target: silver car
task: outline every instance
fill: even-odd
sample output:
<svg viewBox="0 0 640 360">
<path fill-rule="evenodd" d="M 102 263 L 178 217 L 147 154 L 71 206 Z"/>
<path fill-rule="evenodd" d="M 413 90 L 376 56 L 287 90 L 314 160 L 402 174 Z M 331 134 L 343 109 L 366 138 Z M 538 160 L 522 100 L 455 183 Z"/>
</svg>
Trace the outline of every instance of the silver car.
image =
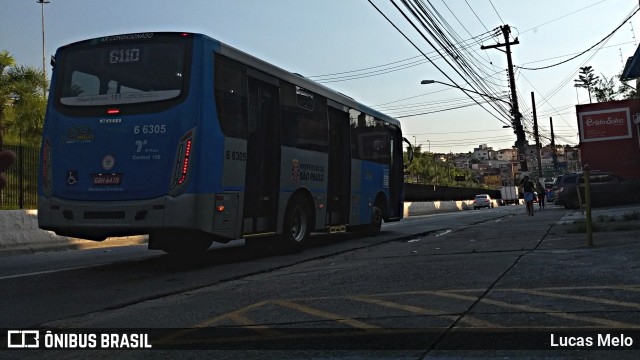
<svg viewBox="0 0 640 360">
<path fill-rule="evenodd" d="M 476 196 L 473 202 L 474 211 L 482 207 L 493 208 L 493 205 L 491 197 L 487 194 L 481 194 Z"/>
</svg>

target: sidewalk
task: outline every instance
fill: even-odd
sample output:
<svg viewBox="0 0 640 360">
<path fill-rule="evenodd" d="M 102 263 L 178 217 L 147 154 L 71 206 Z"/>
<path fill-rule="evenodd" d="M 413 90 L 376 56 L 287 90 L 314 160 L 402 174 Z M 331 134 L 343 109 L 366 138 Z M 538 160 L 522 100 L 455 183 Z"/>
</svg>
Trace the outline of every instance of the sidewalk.
<svg viewBox="0 0 640 360">
<path fill-rule="evenodd" d="M 527 216 L 523 207 L 522 219 L 522 224 L 531 224 L 535 227 L 545 228 L 549 231 L 543 236 L 539 238 L 538 250 L 590 248 L 587 242 L 586 223 L 586 211 L 574 210 L 568 210 L 555 205 L 547 205 L 546 210 L 540 210 L 536 204 L 534 216 Z M 608 248 L 612 251 L 618 251 L 614 247 L 622 245 L 640 249 L 637 245 L 640 244 L 640 204 L 603 208 L 594 208 L 591 215 L 593 227 L 593 248 Z M 525 232 L 521 236 L 526 238 L 530 236 Z M 606 257 L 601 259 L 603 263 L 607 262 Z"/>
</svg>

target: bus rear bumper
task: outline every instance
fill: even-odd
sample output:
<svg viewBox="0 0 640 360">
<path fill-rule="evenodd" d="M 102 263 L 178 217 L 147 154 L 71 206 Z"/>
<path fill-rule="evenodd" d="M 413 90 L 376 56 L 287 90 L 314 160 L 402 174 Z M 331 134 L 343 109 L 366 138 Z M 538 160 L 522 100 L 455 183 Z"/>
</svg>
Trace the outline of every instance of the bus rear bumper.
<svg viewBox="0 0 640 360">
<path fill-rule="evenodd" d="M 102 241 L 108 237 L 148 234 L 153 231 L 159 231 L 170 228 L 177 229 L 189 229 L 208 230 L 201 229 L 200 222 L 196 215 L 198 207 L 206 200 L 204 195 L 185 194 L 176 197 L 166 196 L 152 199 L 131 201 L 83 201 L 67 200 L 53 197 L 47 198 L 40 196 L 38 200 L 38 224 L 41 229 L 54 231 L 57 235 Z"/>
</svg>

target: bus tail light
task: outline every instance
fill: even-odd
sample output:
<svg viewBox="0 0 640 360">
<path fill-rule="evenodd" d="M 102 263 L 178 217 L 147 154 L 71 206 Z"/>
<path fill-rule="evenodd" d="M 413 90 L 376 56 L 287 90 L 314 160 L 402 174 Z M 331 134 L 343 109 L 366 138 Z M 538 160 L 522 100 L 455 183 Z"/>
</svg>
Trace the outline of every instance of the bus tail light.
<svg viewBox="0 0 640 360">
<path fill-rule="evenodd" d="M 172 180 L 170 191 L 186 183 L 188 176 L 190 166 L 193 143 L 193 129 L 183 136 L 178 147 Z"/>
<path fill-rule="evenodd" d="M 51 171 L 52 173 L 51 158 L 52 160 L 51 151 L 51 146 L 48 140 L 46 138 L 43 143 L 42 158 L 42 189 L 45 194 L 49 195 L 52 191 L 52 176 Z"/>
</svg>

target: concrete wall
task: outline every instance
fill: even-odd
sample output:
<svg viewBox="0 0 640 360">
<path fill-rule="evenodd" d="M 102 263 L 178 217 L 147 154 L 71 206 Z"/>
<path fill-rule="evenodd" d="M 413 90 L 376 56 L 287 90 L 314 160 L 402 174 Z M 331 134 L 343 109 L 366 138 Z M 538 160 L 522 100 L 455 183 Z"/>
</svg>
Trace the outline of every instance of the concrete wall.
<svg viewBox="0 0 640 360">
<path fill-rule="evenodd" d="M 431 214 L 437 213 L 459 211 L 473 209 L 473 200 L 466 200 L 464 201 L 442 201 L 420 202 L 404 202 L 404 216 L 406 217 Z M 492 202 L 494 207 L 499 206 L 495 199 Z"/>
</svg>

